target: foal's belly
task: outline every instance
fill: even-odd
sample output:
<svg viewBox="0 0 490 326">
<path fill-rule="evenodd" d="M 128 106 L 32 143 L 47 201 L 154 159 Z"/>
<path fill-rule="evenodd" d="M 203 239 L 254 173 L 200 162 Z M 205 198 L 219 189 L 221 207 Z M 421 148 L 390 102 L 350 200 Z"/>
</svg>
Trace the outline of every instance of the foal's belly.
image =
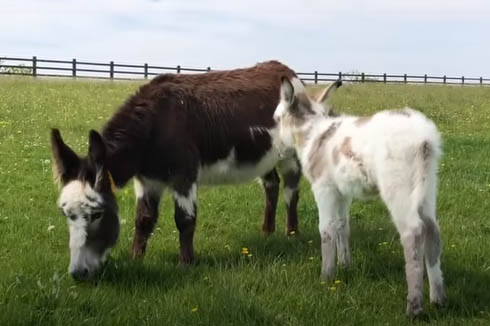
<svg viewBox="0 0 490 326">
<path fill-rule="evenodd" d="M 199 183 L 212 185 L 215 184 L 230 184 L 248 182 L 258 177 L 261 177 L 273 169 L 279 160 L 279 155 L 275 148 L 271 147 L 257 162 L 237 162 L 235 155 L 235 149 L 233 148 L 227 157 L 212 164 L 201 166 L 199 173 Z"/>
</svg>

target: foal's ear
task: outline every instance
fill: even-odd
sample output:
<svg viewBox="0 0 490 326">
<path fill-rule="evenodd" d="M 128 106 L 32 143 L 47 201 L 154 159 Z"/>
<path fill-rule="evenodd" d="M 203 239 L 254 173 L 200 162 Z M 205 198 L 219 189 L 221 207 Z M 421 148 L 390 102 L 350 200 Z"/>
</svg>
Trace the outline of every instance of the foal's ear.
<svg viewBox="0 0 490 326">
<path fill-rule="evenodd" d="M 106 149 L 105 144 L 101 136 L 98 132 L 94 130 L 90 130 L 89 135 L 89 152 L 88 154 L 90 162 L 98 169 L 102 169 L 105 165 L 106 157 Z"/>
<path fill-rule="evenodd" d="M 68 147 L 63 141 L 58 129 L 51 129 L 51 142 L 53 158 L 53 173 L 55 181 L 56 181 L 62 184 L 66 184 L 69 181 L 77 177 L 80 166 L 80 159 L 75 152 Z"/>
<path fill-rule="evenodd" d="M 281 99 L 291 104 L 293 102 L 294 98 L 294 88 L 288 77 L 282 77 L 281 82 L 281 89 L 280 93 L 281 95 Z"/>
<path fill-rule="evenodd" d="M 319 103 L 324 103 L 328 101 L 333 93 L 335 92 L 335 90 L 342 86 L 342 81 L 339 79 L 325 88 L 317 97 L 315 100 Z"/>
</svg>

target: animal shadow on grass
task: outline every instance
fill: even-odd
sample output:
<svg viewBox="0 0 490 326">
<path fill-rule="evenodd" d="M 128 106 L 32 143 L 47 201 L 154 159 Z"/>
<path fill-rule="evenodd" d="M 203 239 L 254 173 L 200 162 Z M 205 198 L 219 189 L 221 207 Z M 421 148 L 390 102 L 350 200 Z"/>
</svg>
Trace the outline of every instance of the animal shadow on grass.
<svg viewBox="0 0 490 326">
<path fill-rule="evenodd" d="M 152 253 L 158 255 L 152 259 L 135 260 L 126 252 L 110 258 L 103 267 L 89 282 L 96 286 L 99 282 L 111 284 L 115 286 L 132 286 L 132 284 L 157 285 L 163 290 L 174 288 L 180 284 L 187 284 L 191 282 L 200 282 L 204 274 L 216 268 L 225 269 L 239 269 L 253 261 L 255 269 L 265 268 L 279 260 L 283 263 L 302 261 L 311 255 L 312 250 L 318 251 L 320 244 L 320 240 L 317 234 L 302 233 L 302 235 L 288 238 L 282 234 L 273 235 L 265 238 L 259 233 L 250 232 L 237 237 L 231 245 L 232 250 L 218 250 L 214 252 L 199 249 L 199 243 L 195 242 L 196 250 L 196 261 L 188 266 L 180 266 L 178 252 L 170 252 Z M 246 246 L 254 260 L 252 260 L 240 250 Z"/>
<path fill-rule="evenodd" d="M 426 300 L 426 310 L 429 315 L 425 315 L 421 320 L 435 320 L 442 319 L 446 316 L 453 316 L 467 318 L 490 316 L 490 274 L 479 271 L 477 266 L 464 265 L 450 259 L 447 247 L 443 247 L 441 266 L 445 282 L 447 300 L 444 308 L 428 307 L 429 293 L 427 276 L 424 270 L 424 296 Z M 380 242 L 380 230 L 372 228 L 358 220 L 351 223 L 351 248 L 360 252 L 363 257 L 368 257 L 361 262 L 365 265 L 359 267 L 359 262 L 353 261 L 351 271 L 347 270 L 347 275 L 355 273 L 352 269 L 362 269 L 362 276 L 374 281 L 380 281 L 393 277 L 403 285 L 403 288 L 406 292 L 406 281 L 405 276 L 403 250 L 400 244 L 399 236 L 394 227 L 390 230 L 385 230 L 381 232 L 389 232 L 389 236 L 383 235 L 382 239 L 391 238 L 391 242 Z M 394 251 L 391 247 L 397 247 Z M 444 241 L 444 234 L 441 235 Z"/>
</svg>

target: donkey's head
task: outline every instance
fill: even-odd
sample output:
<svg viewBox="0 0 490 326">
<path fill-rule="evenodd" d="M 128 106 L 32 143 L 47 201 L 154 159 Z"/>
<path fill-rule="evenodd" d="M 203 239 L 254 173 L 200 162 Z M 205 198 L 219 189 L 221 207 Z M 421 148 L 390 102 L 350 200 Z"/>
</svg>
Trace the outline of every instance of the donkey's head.
<svg viewBox="0 0 490 326">
<path fill-rule="evenodd" d="M 60 133 L 56 128 L 51 131 L 51 140 L 53 156 L 53 170 L 55 179 L 59 182 L 61 190 L 58 202 L 59 207 L 67 219 L 70 235 L 69 245 L 70 251 L 70 259 L 69 272 L 74 278 L 81 279 L 86 278 L 98 269 L 105 259 L 109 249 L 115 245 L 119 232 L 118 208 L 114 192 L 114 184 L 111 175 L 106 166 L 106 148 L 102 137 L 95 131 L 90 131 L 89 138 L 89 152 L 87 157 L 81 158 L 63 142 Z"/>
<path fill-rule="evenodd" d="M 301 141 L 298 137 L 307 132 L 309 127 L 309 122 L 313 119 L 328 116 L 330 112 L 327 102 L 334 90 L 341 86 L 341 82 L 337 81 L 324 89 L 316 99 L 312 99 L 307 95 L 305 87 L 297 77 L 290 79 L 283 76 L 280 93 L 280 100 L 274 114 L 274 118 L 278 125 L 279 133 L 279 139 L 278 146 L 280 151 L 292 149 Z"/>
</svg>

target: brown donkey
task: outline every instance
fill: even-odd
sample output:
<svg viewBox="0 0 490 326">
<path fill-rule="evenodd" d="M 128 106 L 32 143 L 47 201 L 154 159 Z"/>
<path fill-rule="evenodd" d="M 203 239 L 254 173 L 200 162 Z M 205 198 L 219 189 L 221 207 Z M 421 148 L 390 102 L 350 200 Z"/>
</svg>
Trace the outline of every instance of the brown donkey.
<svg viewBox="0 0 490 326">
<path fill-rule="evenodd" d="M 190 75 L 165 74 L 157 77 L 144 86 L 123 105 L 106 124 L 101 134 L 90 130 L 88 156 L 82 159 L 64 143 L 58 130 L 54 129 L 51 136 L 55 175 L 62 187 L 58 205 L 68 218 L 71 256 L 69 271 L 74 278 L 84 278 L 99 268 L 109 249 L 115 245 L 119 231 L 117 204 L 113 191 L 114 185 L 121 188 L 133 177 L 137 199 L 136 226 L 132 250 L 134 258 L 144 256 L 148 240 L 157 220 L 159 202 L 164 190 L 168 189 L 173 196 L 175 207 L 175 220 L 179 233 L 181 263 L 191 263 L 194 258 L 193 240 L 197 211 L 197 189 L 200 184 L 220 184 L 245 182 L 260 177 L 265 193 L 265 213 L 262 232 L 269 234 L 275 230 L 275 214 L 279 189 L 279 178 L 275 166 L 282 176 L 287 210 L 287 234 L 298 232 L 297 208 L 300 167 L 295 154 L 286 154 L 280 157 L 274 145 L 277 138 L 277 127 L 272 115 L 279 102 L 282 76 L 296 77 L 292 70 L 277 61 L 269 61 L 250 68 Z"/>
</svg>

